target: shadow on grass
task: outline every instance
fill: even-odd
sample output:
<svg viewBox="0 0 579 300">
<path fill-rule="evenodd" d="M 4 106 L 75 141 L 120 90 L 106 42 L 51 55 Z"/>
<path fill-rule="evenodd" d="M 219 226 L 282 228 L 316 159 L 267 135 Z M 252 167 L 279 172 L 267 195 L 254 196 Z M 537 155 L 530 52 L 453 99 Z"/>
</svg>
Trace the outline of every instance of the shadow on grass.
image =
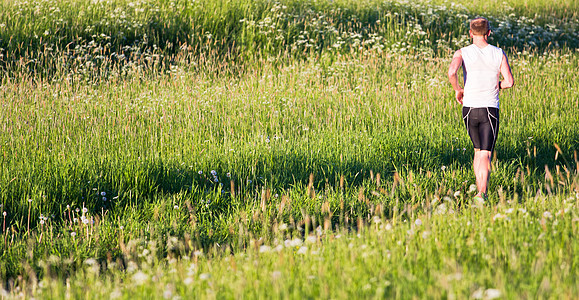
<svg viewBox="0 0 579 300">
<path fill-rule="evenodd" d="M 310 184 L 310 175 L 313 174 L 313 188 L 318 191 L 339 191 L 343 189 L 358 191 L 360 187 L 375 186 L 375 178 L 380 174 L 382 184 L 392 186 L 395 174 L 405 180 L 411 176 L 421 189 L 422 193 L 440 191 L 443 184 L 446 189 L 466 190 L 465 180 L 473 181 L 472 168 L 472 144 L 460 145 L 450 143 L 427 145 L 428 137 L 416 137 L 397 141 L 392 139 L 381 141 L 381 135 L 374 139 L 380 144 L 371 152 L 367 151 L 362 157 L 341 157 L 339 153 L 326 152 L 314 157 L 302 150 L 282 152 L 273 152 L 269 157 L 259 156 L 235 163 L 237 169 L 233 171 L 227 168 L 229 161 L 214 161 L 215 170 L 194 170 L 172 162 L 156 161 L 133 167 L 133 171 L 121 170 L 112 166 L 99 166 L 101 174 L 96 181 L 94 170 L 60 175 L 59 179 L 49 178 L 49 182 L 39 182 L 42 193 L 49 201 L 42 202 L 41 210 L 45 216 L 54 215 L 56 219 L 62 218 L 66 205 L 85 206 L 94 213 L 111 210 L 122 214 L 126 207 L 147 205 L 152 201 L 173 195 L 189 195 L 193 205 L 200 205 L 198 200 L 211 193 L 227 199 L 234 195 L 250 201 L 258 199 L 262 189 L 269 189 L 274 193 L 282 194 L 294 188 L 304 188 Z M 500 167 L 492 179 L 491 186 L 510 186 L 519 169 L 523 170 L 533 190 L 541 189 L 540 183 L 545 181 L 545 165 L 550 170 L 554 170 L 556 165 L 563 166 L 572 171 L 577 168 L 573 151 L 579 148 L 579 134 L 564 145 L 559 154 L 551 139 L 536 137 L 532 140 L 522 136 L 498 142 L 495 161 Z M 3 209 L 9 212 L 7 219 L 8 224 L 26 224 L 28 215 L 28 203 L 16 203 L 30 196 L 30 186 L 22 185 L 2 190 L 5 201 Z M 409 191 L 401 191 L 391 196 L 409 200 L 414 195 Z M 443 166 L 449 170 L 462 170 L 458 175 L 440 171 Z M 34 214 L 30 223 L 33 228 L 40 219 Z M 113 170 L 118 173 L 107 174 L 105 170 Z M 227 212 L 229 207 L 224 207 L 222 211 Z"/>
<path fill-rule="evenodd" d="M 429 181 L 427 171 L 440 174 L 440 166 L 471 169 L 472 150 L 457 151 L 445 144 L 439 147 L 427 146 L 412 139 L 403 147 L 398 144 L 387 144 L 373 155 L 363 160 L 328 157 L 313 159 L 304 153 L 294 152 L 290 155 L 276 154 L 267 158 L 259 157 L 253 161 L 254 173 L 247 171 L 245 176 L 232 175 L 237 197 L 233 197 L 227 168 L 215 168 L 216 180 L 209 170 L 199 174 L 197 170 L 188 170 L 176 165 L 159 162 L 149 164 L 136 186 L 128 182 L 119 183 L 112 180 L 103 180 L 100 184 L 111 198 L 119 196 L 118 200 L 109 201 L 102 207 L 96 201 L 87 203 L 92 215 L 108 209 L 124 220 L 129 219 L 148 228 L 143 234 L 152 239 L 163 242 L 170 236 L 186 237 L 193 247 L 179 250 L 174 254 L 171 249 L 161 248 L 157 254 L 161 259 L 171 255 L 185 255 L 193 249 L 211 249 L 217 243 L 224 245 L 222 250 L 247 247 L 251 237 L 262 233 L 276 222 L 295 223 L 293 235 L 303 236 L 306 231 L 296 232 L 296 226 L 316 228 L 313 219 L 304 218 L 302 207 L 295 207 L 284 215 L 275 214 L 262 216 L 257 220 L 252 219 L 251 214 L 260 202 L 262 188 L 266 186 L 275 191 L 296 189 L 298 194 L 303 191 L 305 200 L 294 202 L 294 206 L 309 205 L 317 200 L 308 198 L 307 190 L 310 174 L 314 174 L 314 188 L 319 191 L 328 189 L 339 192 L 342 175 L 349 194 L 341 198 L 350 201 L 340 208 L 340 199 L 329 199 L 331 209 L 337 212 L 331 219 L 331 226 L 337 225 L 350 230 L 356 230 L 356 218 L 374 214 L 375 203 L 384 203 L 384 216 L 391 216 L 394 204 L 390 195 L 369 203 L 355 200 L 359 189 L 371 186 L 368 182 L 372 172 L 376 177 L 379 172 L 385 185 L 391 187 L 396 173 L 405 178 L 412 172 L 415 176 L 414 183 L 436 190 L 443 175 L 436 175 Z M 538 138 L 531 141 L 520 136 L 521 144 L 498 146 L 497 161 L 514 175 L 519 167 L 532 169 L 528 182 L 545 182 L 544 165 L 553 170 L 556 165 L 564 165 L 570 170 L 577 169 L 571 149 L 577 149 L 579 142 L 577 137 L 565 147 L 555 160 L 556 149 L 551 140 Z M 65 267 L 63 274 L 71 274 L 82 265 L 82 260 L 88 258 L 123 261 L 123 255 L 114 236 L 105 236 L 97 247 L 86 244 L 78 265 Z M 6 279 L 18 276 L 22 270 L 21 261 L 25 257 L 26 247 L 23 242 L 1 254 L 5 263 L 0 272 Z M 180 206 L 183 211 L 177 219 L 159 220 L 148 201 L 168 201 L 173 196 L 181 196 L 190 204 Z M 79 250 L 61 241 L 56 243 L 34 244 L 35 253 L 58 253 L 65 256 Z M 45 207 L 47 211 L 60 212 L 67 196 L 56 188 L 48 191 L 53 207 Z M 248 236 L 241 236 L 230 227 L 243 219 L 247 219 Z M 22 222 L 26 217 L 26 208 L 8 207 L 18 212 L 7 222 Z M 399 192 L 389 194 L 402 200 L 411 198 L 411 193 L 401 188 Z M 155 203 L 160 211 L 171 214 L 172 203 Z M 323 211 L 310 212 L 320 222 L 324 217 Z M 350 211 L 350 221 L 345 220 L 340 211 Z M 191 216 L 195 216 L 197 224 L 194 228 L 190 226 Z M 79 196 L 96 192 L 79 190 Z M 270 200 L 269 205 L 278 205 L 279 200 Z M 209 206 L 207 201 L 212 199 L 215 203 Z M 21 194 L 14 194 L 13 198 L 21 198 Z M 35 269 L 38 275 L 43 270 Z M 218 161 L 215 165 L 226 165 Z M 401 203 L 402 208 L 406 207 L 406 203 Z M 137 205 L 132 210 L 127 207 Z M 130 215 L 124 217 L 126 210 Z M 31 227 L 36 226 L 34 219 Z"/>
</svg>

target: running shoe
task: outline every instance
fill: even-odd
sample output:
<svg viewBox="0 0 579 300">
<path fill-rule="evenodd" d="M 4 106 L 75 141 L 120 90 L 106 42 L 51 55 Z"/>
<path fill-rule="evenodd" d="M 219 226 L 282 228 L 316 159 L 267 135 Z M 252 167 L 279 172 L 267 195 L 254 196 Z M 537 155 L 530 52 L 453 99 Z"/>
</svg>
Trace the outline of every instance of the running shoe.
<svg viewBox="0 0 579 300">
<path fill-rule="evenodd" d="M 480 206 L 484 205 L 487 200 L 487 196 L 484 194 L 482 195 L 475 195 L 477 196 L 473 197 L 473 202 L 476 204 L 474 205 Z"/>
</svg>

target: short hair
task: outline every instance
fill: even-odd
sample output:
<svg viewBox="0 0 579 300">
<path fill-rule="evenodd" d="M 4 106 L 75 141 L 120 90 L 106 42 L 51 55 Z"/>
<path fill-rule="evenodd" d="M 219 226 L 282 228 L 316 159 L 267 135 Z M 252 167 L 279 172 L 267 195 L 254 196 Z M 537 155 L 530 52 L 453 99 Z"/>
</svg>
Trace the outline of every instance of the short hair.
<svg viewBox="0 0 579 300">
<path fill-rule="evenodd" d="M 486 18 L 480 17 L 478 17 L 470 21 L 470 30 L 472 31 L 473 35 L 487 35 L 490 28 L 489 22 Z"/>
</svg>

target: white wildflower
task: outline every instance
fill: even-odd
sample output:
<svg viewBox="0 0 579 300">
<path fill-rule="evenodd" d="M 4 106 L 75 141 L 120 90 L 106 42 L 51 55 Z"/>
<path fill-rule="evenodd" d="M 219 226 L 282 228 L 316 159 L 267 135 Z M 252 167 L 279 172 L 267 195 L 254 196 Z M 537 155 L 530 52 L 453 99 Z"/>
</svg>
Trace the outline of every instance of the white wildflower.
<svg viewBox="0 0 579 300">
<path fill-rule="evenodd" d="M 478 289 L 474 292 L 473 293 L 471 296 L 471 298 L 476 299 L 482 299 L 483 297 L 483 295 L 484 291 L 480 288 Z"/>
<path fill-rule="evenodd" d="M 501 297 L 501 293 L 499 290 L 495 289 L 486 289 L 484 293 L 484 299 L 495 299 Z"/>
<path fill-rule="evenodd" d="M 316 243 L 317 241 L 317 240 L 316 236 L 312 235 L 310 235 L 306 238 L 306 242 L 309 243 Z"/>
<path fill-rule="evenodd" d="M 136 271 L 137 269 L 138 271 L 138 265 L 133 261 L 129 261 L 127 264 L 126 272 L 128 273 L 132 273 Z"/>
<path fill-rule="evenodd" d="M 289 240 L 289 239 L 284 241 L 285 246 L 288 247 L 298 247 L 302 245 L 303 243 L 303 241 L 302 240 L 298 238 L 294 238 L 293 240 Z"/>
<path fill-rule="evenodd" d="M 188 277 L 184 279 L 183 282 L 184 284 L 188 286 L 192 284 L 193 282 L 193 278 L 189 277 Z"/>
<path fill-rule="evenodd" d="M 118 299 L 122 297 L 122 292 L 120 290 L 116 289 L 110 293 L 109 298 L 110 299 Z"/>
<path fill-rule="evenodd" d="M 446 213 L 447 212 L 447 208 L 445 203 L 442 203 L 436 207 L 434 214 L 437 215 L 441 215 Z"/>
<path fill-rule="evenodd" d="M 132 278 L 133 278 L 133 282 L 137 285 L 142 285 L 146 283 L 149 279 L 149 276 L 141 271 L 140 271 L 136 273 L 135 273 Z"/>
<path fill-rule="evenodd" d="M 469 191 L 467 192 L 472 193 L 478 190 L 477 189 L 477 188 L 475 184 L 471 184 L 469 187 Z"/>
<path fill-rule="evenodd" d="M 499 213 L 498 213 L 493 217 L 493 221 L 505 219 L 506 216 Z"/>
</svg>

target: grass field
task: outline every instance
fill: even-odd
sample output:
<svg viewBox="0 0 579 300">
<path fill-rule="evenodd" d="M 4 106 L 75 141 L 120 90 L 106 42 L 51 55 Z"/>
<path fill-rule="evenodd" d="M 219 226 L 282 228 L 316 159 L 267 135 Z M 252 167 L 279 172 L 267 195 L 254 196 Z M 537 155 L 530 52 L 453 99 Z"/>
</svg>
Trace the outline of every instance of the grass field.
<svg viewBox="0 0 579 300">
<path fill-rule="evenodd" d="M 575 298 L 579 291 L 578 279 L 579 163 L 579 47 L 577 2 L 540 0 L 473 3 L 384 1 L 133 1 L 1 1 L 0 30 L 0 212 L 1 298 L 436 298 Z M 501 93 L 501 124 L 487 204 L 473 204 L 472 148 L 446 75 L 452 51 L 468 43 L 468 19 L 478 15 L 489 16 L 494 33 L 491 42 L 503 47 L 510 59 L 516 86 Z"/>
</svg>

